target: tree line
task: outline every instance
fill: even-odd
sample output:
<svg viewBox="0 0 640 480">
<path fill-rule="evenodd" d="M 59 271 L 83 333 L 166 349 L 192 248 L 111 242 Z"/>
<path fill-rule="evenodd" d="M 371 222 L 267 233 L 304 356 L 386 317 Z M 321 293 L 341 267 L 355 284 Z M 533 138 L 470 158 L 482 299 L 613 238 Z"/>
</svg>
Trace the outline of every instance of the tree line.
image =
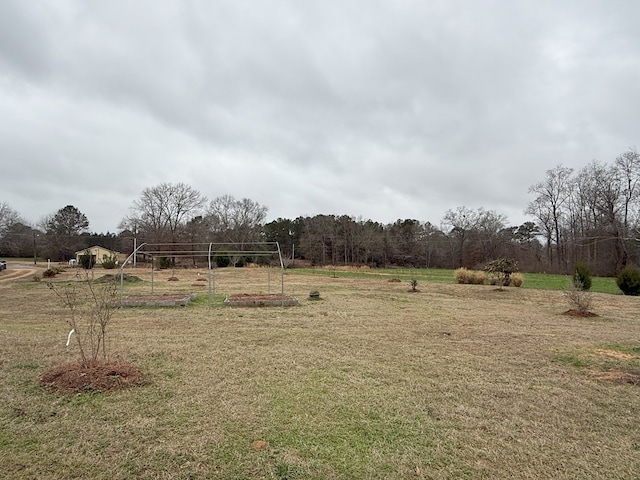
<svg viewBox="0 0 640 480">
<path fill-rule="evenodd" d="M 593 161 L 578 172 L 560 165 L 546 172 L 546 178 L 530 187 L 529 192 L 536 196 L 525 209 L 532 220 L 517 226 L 508 225 L 506 217 L 492 210 L 474 209 L 463 206 L 448 210 L 444 215 L 439 226 L 413 219 L 400 219 L 390 224 L 344 215 L 301 216 L 294 219 L 281 218 L 265 223 L 268 208 L 250 199 L 223 195 L 210 200 L 189 185 L 182 183 L 165 183 L 144 189 L 119 224 L 119 233 L 90 234 L 88 218 L 71 204 L 45 217 L 35 226 L 28 225 L 15 210 L 5 203 L 0 204 L 0 255 L 26 257 L 34 255 L 62 262 L 74 257 L 74 252 L 95 245 L 126 253 L 133 251 L 135 244 L 202 244 L 212 242 L 229 242 L 240 244 L 255 242 L 278 242 L 284 257 L 299 260 L 308 265 L 366 265 L 374 267 L 481 268 L 495 258 L 516 259 L 522 271 L 570 272 L 578 262 L 587 264 L 595 275 L 613 275 L 629 263 L 640 263 L 640 155 L 632 148 L 609 164 Z"/>
<path fill-rule="evenodd" d="M 557 271 L 566 271 L 579 261 L 588 265 L 599 275 L 613 275 L 629 263 L 638 264 L 638 247 L 640 240 L 640 155 L 636 149 L 630 149 L 617 157 L 611 165 L 594 160 L 578 171 L 560 165 L 546 172 L 544 180 L 533 185 L 529 191 L 537 196 L 527 207 L 526 213 L 533 216 L 541 235 L 544 239 L 546 261 L 550 269 Z"/>
</svg>

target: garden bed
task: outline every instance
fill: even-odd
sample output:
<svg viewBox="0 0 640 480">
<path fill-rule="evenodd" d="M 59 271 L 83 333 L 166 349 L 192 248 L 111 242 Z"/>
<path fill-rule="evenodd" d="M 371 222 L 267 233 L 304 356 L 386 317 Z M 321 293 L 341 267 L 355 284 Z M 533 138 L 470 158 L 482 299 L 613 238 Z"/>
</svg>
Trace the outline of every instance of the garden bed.
<svg viewBox="0 0 640 480">
<path fill-rule="evenodd" d="M 170 306 L 185 306 L 193 300 L 197 295 L 195 292 L 187 295 L 183 294 L 142 295 L 138 296 L 125 297 L 120 300 L 119 305 L 126 307 L 149 306 L 159 306 L 163 307 Z"/>
<path fill-rule="evenodd" d="M 298 305 L 298 300 L 294 297 L 288 295 L 274 294 L 235 294 L 227 296 L 224 302 L 225 305 L 230 306 L 258 307 L 269 306 L 293 306 Z"/>
</svg>

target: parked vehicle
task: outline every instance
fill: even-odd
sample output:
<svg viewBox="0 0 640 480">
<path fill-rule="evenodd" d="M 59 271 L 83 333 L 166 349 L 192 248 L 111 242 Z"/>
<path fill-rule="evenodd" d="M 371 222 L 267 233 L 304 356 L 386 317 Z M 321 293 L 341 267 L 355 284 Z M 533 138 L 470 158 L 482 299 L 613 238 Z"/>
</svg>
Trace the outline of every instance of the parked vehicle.
<svg viewBox="0 0 640 480">
<path fill-rule="evenodd" d="M 6 261 L 0 261 L 0 271 L 2 270 L 6 270 L 7 266 Z"/>
</svg>

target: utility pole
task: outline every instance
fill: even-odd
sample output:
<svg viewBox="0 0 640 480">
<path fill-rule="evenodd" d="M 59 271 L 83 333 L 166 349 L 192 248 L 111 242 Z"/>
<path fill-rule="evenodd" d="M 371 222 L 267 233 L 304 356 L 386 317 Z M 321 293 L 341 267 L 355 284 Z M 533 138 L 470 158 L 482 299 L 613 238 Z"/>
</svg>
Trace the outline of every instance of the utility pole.
<svg viewBox="0 0 640 480">
<path fill-rule="evenodd" d="M 133 228 L 134 242 L 134 249 L 133 266 L 136 267 L 137 263 L 137 252 L 136 254 L 137 247 L 137 226 L 134 222 Z"/>
</svg>

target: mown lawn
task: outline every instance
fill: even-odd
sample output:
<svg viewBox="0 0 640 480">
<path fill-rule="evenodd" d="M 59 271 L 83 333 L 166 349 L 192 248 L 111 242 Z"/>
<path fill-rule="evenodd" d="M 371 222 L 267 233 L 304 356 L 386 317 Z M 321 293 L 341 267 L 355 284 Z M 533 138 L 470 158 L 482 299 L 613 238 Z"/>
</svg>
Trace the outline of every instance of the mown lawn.
<svg viewBox="0 0 640 480">
<path fill-rule="evenodd" d="M 415 279 L 420 282 L 455 283 L 454 270 L 446 269 L 408 269 L 404 268 L 382 269 L 353 269 L 345 270 L 338 268 L 325 267 L 314 269 L 292 269 L 288 271 L 293 274 L 334 276 L 344 278 L 360 278 L 379 277 L 389 279 L 395 278 L 405 282 Z M 522 273 L 524 282 L 521 288 L 552 290 L 565 290 L 570 282 L 571 276 L 567 275 L 532 273 Z M 613 277 L 592 277 L 592 286 L 591 291 L 601 293 L 622 294 L 616 283 Z"/>
</svg>

